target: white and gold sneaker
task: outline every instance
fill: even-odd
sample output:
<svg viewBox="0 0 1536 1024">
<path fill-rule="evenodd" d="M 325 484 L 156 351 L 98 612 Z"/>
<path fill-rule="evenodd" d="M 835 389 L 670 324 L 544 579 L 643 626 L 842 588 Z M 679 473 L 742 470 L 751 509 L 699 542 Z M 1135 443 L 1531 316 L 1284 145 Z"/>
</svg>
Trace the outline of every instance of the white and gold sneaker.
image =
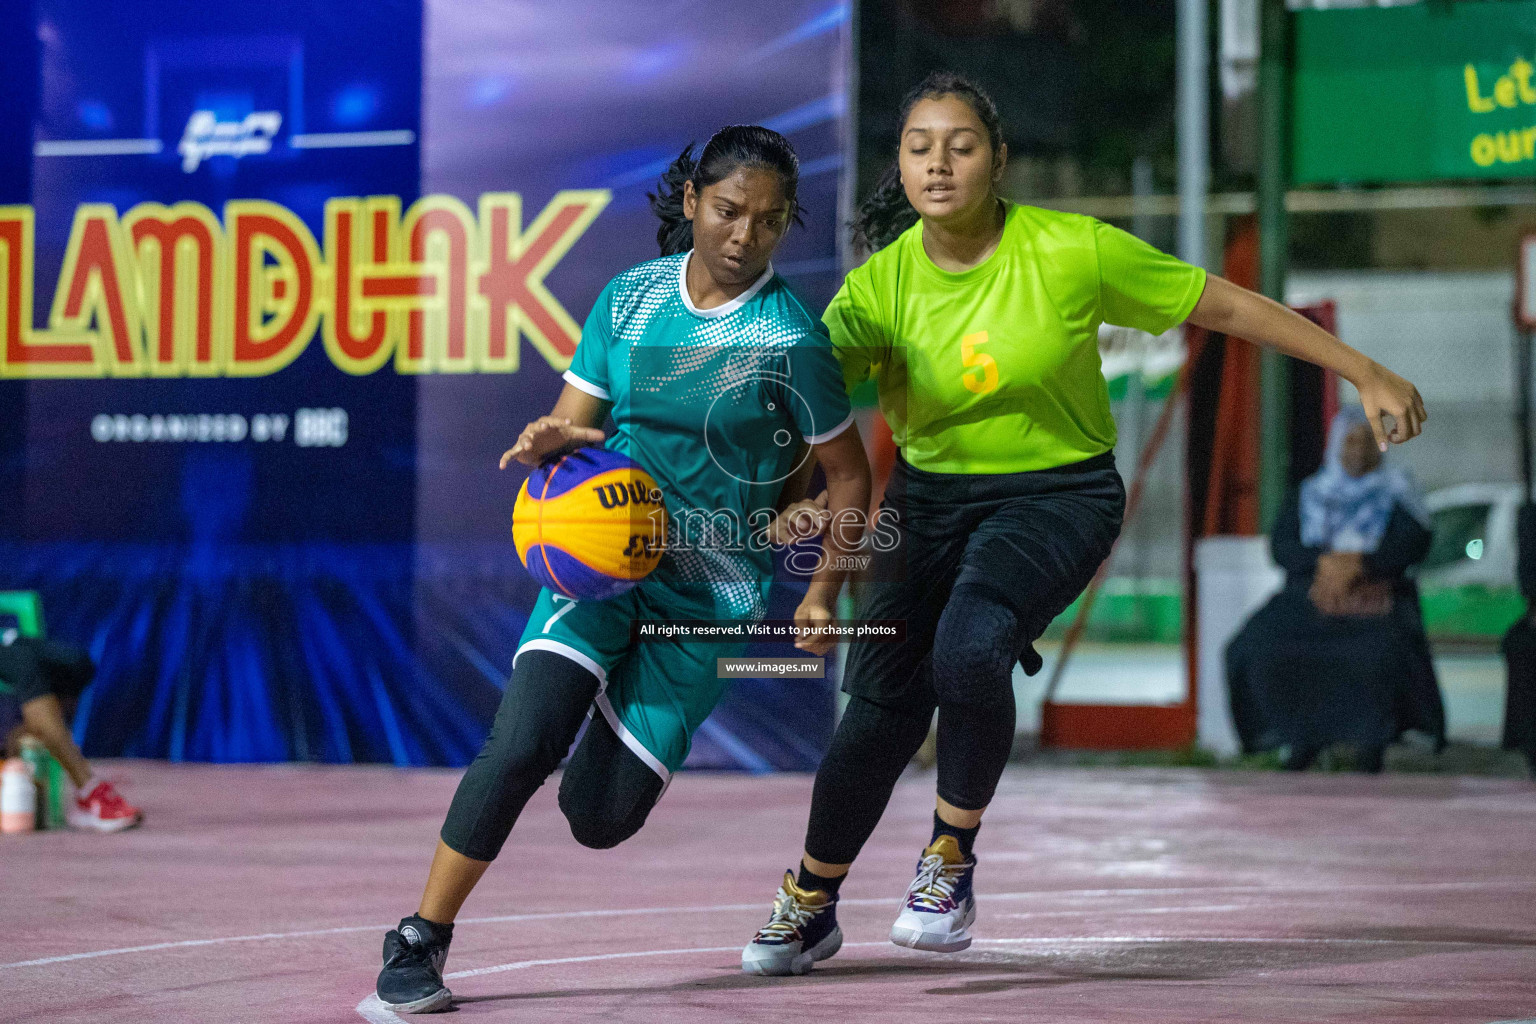
<svg viewBox="0 0 1536 1024">
<path fill-rule="evenodd" d="M 798 887 L 793 872 L 787 872 L 777 893 L 771 918 L 742 951 L 742 970 L 748 973 L 773 976 L 805 974 L 817 962 L 831 957 L 841 948 L 843 937 L 836 920 L 837 897 L 820 890 L 805 890 Z"/>
<path fill-rule="evenodd" d="M 975 902 L 972 883 L 976 861 L 974 856 L 967 860 L 961 854 L 958 842 L 952 835 L 940 835 L 923 853 L 917 867 L 917 873 L 905 896 L 902 910 L 891 930 L 891 941 L 898 946 L 936 952 L 956 952 L 967 948 L 973 941 L 968 929 L 975 919 Z"/>
</svg>

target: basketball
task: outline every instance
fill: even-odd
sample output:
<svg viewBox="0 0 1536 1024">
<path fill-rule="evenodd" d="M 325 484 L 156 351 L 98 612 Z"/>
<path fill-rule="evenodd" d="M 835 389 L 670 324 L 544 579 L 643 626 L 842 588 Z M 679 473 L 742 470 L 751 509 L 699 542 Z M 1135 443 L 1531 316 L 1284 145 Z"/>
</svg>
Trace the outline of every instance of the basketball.
<svg viewBox="0 0 1536 1024">
<path fill-rule="evenodd" d="M 603 600 L 619 595 L 649 574 L 657 566 L 664 548 L 668 516 L 655 480 L 628 456 L 607 449 L 585 448 L 545 463 L 534 470 L 522 486 L 513 511 L 513 536 L 518 555 L 531 574 L 543 585 L 566 596 L 581 600 Z"/>
</svg>

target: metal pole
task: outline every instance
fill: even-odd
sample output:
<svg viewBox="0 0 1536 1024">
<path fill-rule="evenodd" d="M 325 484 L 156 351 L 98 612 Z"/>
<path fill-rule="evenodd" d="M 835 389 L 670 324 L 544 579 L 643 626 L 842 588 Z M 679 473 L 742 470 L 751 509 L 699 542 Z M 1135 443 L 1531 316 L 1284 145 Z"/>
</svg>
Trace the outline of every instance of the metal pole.
<svg viewBox="0 0 1536 1024">
<path fill-rule="evenodd" d="M 1178 255 L 1184 262 L 1205 267 L 1207 194 L 1209 189 L 1209 0 L 1177 0 L 1177 137 L 1179 206 L 1178 229 Z"/>
<path fill-rule="evenodd" d="M 1176 36 L 1177 90 L 1177 143 L 1179 210 L 1178 219 L 1178 257 L 1190 264 L 1206 268 L 1206 214 L 1209 188 L 1210 148 L 1209 106 L 1210 102 L 1209 65 L 1210 45 L 1209 0 L 1178 0 Z M 1189 661 L 1186 702 L 1193 707 L 1198 687 L 1194 660 Z M 1179 398 L 1187 371 L 1187 365 L 1176 390 L 1167 397 L 1163 418 L 1170 417 Z M 1187 587 L 1183 597 L 1187 615 L 1193 606 L 1194 590 Z M 1188 521 L 1188 493 L 1183 498 L 1186 526 Z"/>
<path fill-rule="evenodd" d="M 1288 181 L 1289 17 L 1284 0 L 1263 0 L 1258 95 L 1260 111 L 1258 202 L 1261 292 L 1273 299 L 1284 303 L 1288 252 L 1288 239 L 1285 198 Z M 1284 356 L 1267 349 L 1262 352 L 1261 375 L 1259 529 L 1267 531 L 1285 497 L 1289 465 L 1289 372 Z"/>
<path fill-rule="evenodd" d="M 1139 155 L 1134 159 L 1131 171 L 1132 193 L 1132 233 L 1144 241 L 1152 242 L 1156 219 L 1149 212 L 1149 199 L 1155 194 L 1155 181 L 1151 159 L 1143 155 Z"/>
</svg>

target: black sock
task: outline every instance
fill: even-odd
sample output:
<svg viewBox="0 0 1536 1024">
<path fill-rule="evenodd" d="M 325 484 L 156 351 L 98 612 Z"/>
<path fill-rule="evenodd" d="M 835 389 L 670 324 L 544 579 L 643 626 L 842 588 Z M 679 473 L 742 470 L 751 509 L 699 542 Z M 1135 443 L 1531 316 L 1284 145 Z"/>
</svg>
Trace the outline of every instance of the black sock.
<svg viewBox="0 0 1536 1024">
<path fill-rule="evenodd" d="M 809 870 L 802 861 L 796 883 L 802 890 L 820 890 L 835 898 L 846 874 L 835 877 L 821 876 Z"/>
<path fill-rule="evenodd" d="M 980 823 L 970 828 L 961 828 L 944 822 L 935 811 L 933 833 L 931 841 L 936 841 L 941 835 L 949 835 L 955 837 L 959 845 L 961 855 L 967 860 L 971 859 L 974 842 L 980 827 Z"/>
</svg>

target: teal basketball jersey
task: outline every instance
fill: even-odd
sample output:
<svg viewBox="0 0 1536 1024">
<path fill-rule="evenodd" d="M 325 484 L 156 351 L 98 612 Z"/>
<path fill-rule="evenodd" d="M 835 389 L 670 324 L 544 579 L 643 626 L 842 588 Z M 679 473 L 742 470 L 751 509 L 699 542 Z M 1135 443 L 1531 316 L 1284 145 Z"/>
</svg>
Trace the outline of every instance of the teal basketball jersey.
<svg viewBox="0 0 1536 1024">
<path fill-rule="evenodd" d="M 659 565 L 641 586 L 709 585 L 721 618 L 762 618 L 773 559 L 764 535 L 786 478 L 799 466 L 802 444 L 829 441 L 853 424 L 851 408 L 826 329 L 769 266 L 746 292 L 724 305 L 702 310 L 693 305 L 684 282 L 689 253 L 655 259 L 619 274 L 604 289 L 590 313 L 565 381 L 610 403 L 617 430 L 606 445 L 633 458 L 658 481 L 669 515 L 667 549 Z"/>
</svg>

